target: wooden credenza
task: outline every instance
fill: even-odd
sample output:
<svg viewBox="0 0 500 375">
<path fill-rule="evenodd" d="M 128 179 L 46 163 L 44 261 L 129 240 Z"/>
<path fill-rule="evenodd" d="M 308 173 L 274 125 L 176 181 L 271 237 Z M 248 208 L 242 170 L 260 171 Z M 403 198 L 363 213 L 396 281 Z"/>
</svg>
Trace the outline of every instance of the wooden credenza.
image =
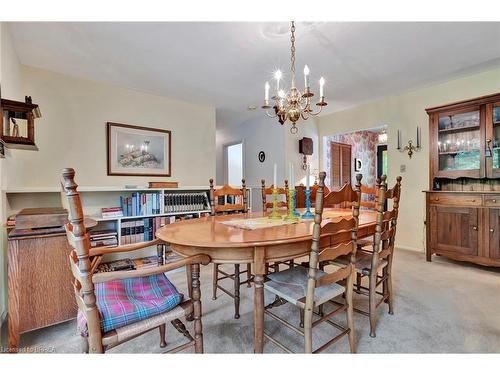
<svg viewBox="0 0 500 375">
<path fill-rule="evenodd" d="M 446 192 L 426 191 L 427 216 L 426 221 L 427 235 L 426 258 L 429 262 L 433 254 L 443 255 L 459 261 L 467 261 L 488 266 L 500 266 L 500 192 Z"/>
<path fill-rule="evenodd" d="M 430 163 L 429 188 L 426 192 L 426 245 L 426 257 L 429 262 L 434 253 L 461 261 L 466 261 L 488 266 L 500 266 L 500 93 L 489 95 L 426 109 L 429 116 L 429 149 Z"/>
<path fill-rule="evenodd" d="M 70 271 L 68 256 L 71 250 L 67 240 L 65 232 L 61 229 L 60 233 L 45 235 L 36 235 L 13 237 L 9 237 L 8 244 L 8 306 L 9 328 L 9 347 L 14 351 L 19 347 L 20 334 L 72 319 L 76 317 L 77 309 L 72 284 L 73 278 Z"/>
</svg>

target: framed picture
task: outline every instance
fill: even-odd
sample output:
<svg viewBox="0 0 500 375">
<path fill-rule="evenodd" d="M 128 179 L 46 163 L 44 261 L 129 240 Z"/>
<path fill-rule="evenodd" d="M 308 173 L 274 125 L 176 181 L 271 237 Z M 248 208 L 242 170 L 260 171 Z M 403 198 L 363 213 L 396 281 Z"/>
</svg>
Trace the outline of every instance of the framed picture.
<svg viewBox="0 0 500 375">
<path fill-rule="evenodd" d="M 171 130 L 166 130 L 122 124 L 107 122 L 107 174 L 118 176 L 158 176 L 171 177 Z"/>
</svg>

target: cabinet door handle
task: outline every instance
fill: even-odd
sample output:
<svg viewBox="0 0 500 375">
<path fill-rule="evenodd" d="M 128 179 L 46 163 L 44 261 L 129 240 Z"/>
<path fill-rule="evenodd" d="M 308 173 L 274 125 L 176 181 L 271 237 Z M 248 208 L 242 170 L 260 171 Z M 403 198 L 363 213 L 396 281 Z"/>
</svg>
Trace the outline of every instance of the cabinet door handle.
<svg viewBox="0 0 500 375">
<path fill-rule="evenodd" d="M 489 229 L 490 233 L 494 233 L 495 229 L 494 228 L 490 228 L 490 231 Z"/>
<path fill-rule="evenodd" d="M 477 226 L 473 226 L 472 228 L 475 232 L 476 230 L 477 232 L 478 228 Z"/>
<path fill-rule="evenodd" d="M 492 199 L 493 204 L 494 203 L 497 203 L 497 200 L 496 199 Z"/>
</svg>

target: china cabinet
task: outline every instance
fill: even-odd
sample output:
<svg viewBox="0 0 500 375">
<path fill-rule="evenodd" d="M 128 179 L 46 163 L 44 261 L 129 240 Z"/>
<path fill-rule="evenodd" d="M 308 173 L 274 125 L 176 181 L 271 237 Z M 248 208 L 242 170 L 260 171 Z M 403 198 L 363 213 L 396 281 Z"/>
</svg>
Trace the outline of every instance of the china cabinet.
<svg viewBox="0 0 500 375">
<path fill-rule="evenodd" d="M 430 188 L 426 193 L 427 214 L 426 219 L 426 257 L 429 262 L 433 254 L 443 255 L 456 260 L 467 261 L 489 266 L 500 266 L 500 107 L 500 93 L 426 109 L 429 116 L 430 154 Z"/>
</svg>

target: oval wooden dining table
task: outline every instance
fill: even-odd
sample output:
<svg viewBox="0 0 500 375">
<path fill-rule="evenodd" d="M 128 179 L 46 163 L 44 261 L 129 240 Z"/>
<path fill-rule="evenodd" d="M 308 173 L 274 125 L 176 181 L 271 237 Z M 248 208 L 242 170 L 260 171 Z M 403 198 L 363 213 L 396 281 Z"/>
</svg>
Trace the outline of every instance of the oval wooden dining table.
<svg viewBox="0 0 500 375">
<path fill-rule="evenodd" d="M 309 254 L 312 238 L 313 220 L 304 220 L 298 223 L 259 229 L 243 229 L 222 223 L 226 221 L 246 218 L 250 219 L 265 216 L 261 211 L 252 213 L 211 216 L 172 223 L 161 228 L 155 233 L 157 237 L 169 244 L 174 252 L 183 256 L 190 256 L 200 254 L 208 254 L 213 262 L 218 263 L 240 264 L 253 263 L 254 285 L 254 353 L 263 353 L 264 302 L 264 291 L 263 287 L 266 264 L 270 262 L 290 260 Z M 361 210 L 359 220 L 358 238 L 366 237 L 375 234 L 376 211 Z M 331 209 L 325 208 L 323 215 L 323 220 L 337 221 L 343 218 L 352 218 L 352 211 L 348 209 Z M 351 233 L 345 232 L 334 235 L 326 236 L 321 238 L 321 247 L 331 246 L 350 239 Z"/>
</svg>

